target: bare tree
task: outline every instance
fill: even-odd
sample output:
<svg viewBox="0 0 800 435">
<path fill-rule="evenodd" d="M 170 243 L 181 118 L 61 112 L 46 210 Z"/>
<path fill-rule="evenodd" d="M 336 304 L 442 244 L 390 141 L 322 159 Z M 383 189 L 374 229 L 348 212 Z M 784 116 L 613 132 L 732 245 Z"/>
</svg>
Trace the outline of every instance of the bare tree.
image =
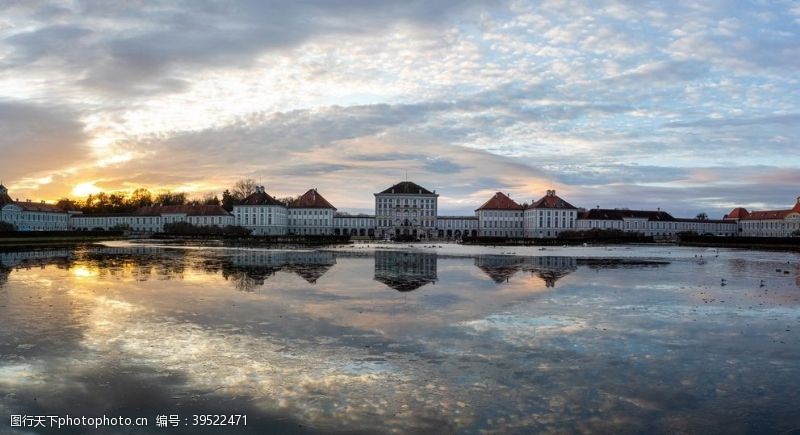
<svg viewBox="0 0 800 435">
<path fill-rule="evenodd" d="M 133 209 L 134 208 L 143 207 L 152 205 L 152 195 L 148 189 L 144 188 L 136 188 L 131 194 L 129 198 L 129 203 Z"/>
<path fill-rule="evenodd" d="M 288 206 L 292 204 L 300 198 L 300 194 L 296 196 L 291 196 L 276 198 L 275 199 L 280 202 Z"/>
<path fill-rule="evenodd" d="M 250 178 L 245 179 L 241 179 L 236 182 L 231 189 L 231 194 L 236 201 L 240 201 L 244 199 L 256 191 L 257 184 L 256 180 Z"/>
<path fill-rule="evenodd" d="M 166 192 L 159 193 L 155 199 L 155 203 L 162 205 L 185 205 L 187 202 L 187 196 L 185 192 L 178 192 L 164 191 Z"/>
</svg>

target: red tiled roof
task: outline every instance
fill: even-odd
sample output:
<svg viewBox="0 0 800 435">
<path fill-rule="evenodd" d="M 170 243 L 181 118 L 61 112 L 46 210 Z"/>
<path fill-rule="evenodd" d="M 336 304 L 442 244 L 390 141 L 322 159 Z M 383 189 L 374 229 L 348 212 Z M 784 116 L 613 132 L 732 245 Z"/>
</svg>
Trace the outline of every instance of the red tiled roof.
<svg viewBox="0 0 800 435">
<path fill-rule="evenodd" d="M 291 203 L 288 207 L 295 208 L 327 208 L 334 209 L 336 208 L 314 189 L 309 189 L 306 193 Z"/>
<path fill-rule="evenodd" d="M 748 216 L 749 212 L 744 208 L 742 207 L 738 207 L 733 209 L 730 213 L 724 216 L 725 219 L 742 219 Z"/>
<path fill-rule="evenodd" d="M 14 201 L 13 204 L 19 207 L 25 211 L 47 212 L 56 213 L 65 213 L 67 212 L 56 205 L 52 204 L 23 201 Z"/>
<path fill-rule="evenodd" d="M 433 195 L 434 193 L 426 189 L 415 183 L 409 181 L 405 181 L 396 184 L 393 186 L 384 190 L 379 194 L 418 194 Z"/>
<path fill-rule="evenodd" d="M 751 212 L 748 216 L 744 217 L 743 220 L 762 220 L 777 219 L 781 220 L 785 218 L 789 214 L 793 213 L 793 210 L 769 210 L 767 211 L 755 211 Z"/>
<path fill-rule="evenodd" d="M 259 186 L 254 193 L 242 200 L 241 205 L 268 205 L 285 206 L 284 204 L 278 201 L 266 193 L 263 186 Z"/>
<path fill-rule="evenodd" d="M 724 217 L 727 219 L 758 220 L 780 220 L 784 219 L 789 215 L 793 213 L 800 213 L 800 197 L 798 197 L 797 201 L 792 209 L 784 210 L 776 210 L 754 211 L 748 213 L 746 209 L 740 207 L 735 209 L 729 214 Z"/>
<path fill-rule="evenodd" d="M 526 208 L 530 209 L 537 208 L 560 209 L 576 209 L 576 208 L 555 194 L 555 190 L 549 190 L 545 196 L 538 200 L 534 202 Z"/>
<path fill-rule="evenodd" d="M 523 207 L 501 192 L 497 192 L 495 195 L 478 208 L 476 211 L 481 210 L 523 210 Z"/>
</svg>

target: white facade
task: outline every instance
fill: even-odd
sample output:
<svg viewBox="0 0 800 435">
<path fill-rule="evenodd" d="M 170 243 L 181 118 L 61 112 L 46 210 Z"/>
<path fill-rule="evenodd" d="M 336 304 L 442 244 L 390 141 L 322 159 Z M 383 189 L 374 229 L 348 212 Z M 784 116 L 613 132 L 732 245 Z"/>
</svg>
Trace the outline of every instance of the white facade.
<svg viewBox="0 0 800 435">
<path fill-rule="evenodd" d="M 523 237 L 524 231 L 523 225 L 524 219 L 524 210 L 522 206 L 511 200 L 509 196 L 498 191 L 496 194 L 475 211 L 479 222 L 479 229 L 478 234 L 482 237 L 492 237 L 519 238 Z"/>
<path fill-rule="evenodd" d="M 301 208 L 287 208 L 288 218 L 288 233 L 296 235 L 333 235 L 335 209 Z"/>
<path fill-rule="evenodd" d="M 479 225 L 479 219 L 474 216 L 441 216 L 437 218 L 437 235 L 439 239 L 459 239 L 463 237 L 474 237 L 478 235 Z"/>
<path fill-rule="evenodd" d="M 578 209 L 557 196 L 555 190 L 548 190 L 545 196 L 527 207 L 524 212 L 524 221 L 525 237 L 534 238 L 556 238 L 561 232 L 575 230 L 578 213 Z"/>
<path fill-rule="evenodd" d="M 737 231 L 736 222 L 719 220 L 678 219 L 663 211 L 649 211 L 618 209 L 593 209 L 586 212 L 576 220 L 576 230 L 583 230 L 597 229 L 602 230 L 616 229 L 624 232 L 639 233 L 648 236 L 657 238 L 674 239 L 679 233 L 692 232 L 702 235 L 707 234 L 722 236 L 734 236 Z"/>
<path fill-rule="evenodd" d="M 233 213 L 235 220 L 235 224 L 251 230 L 253 235 L 286 235 L 288 232 L 288 214 L 287 207 L 270 196 L 266 192 L 264 186 L 258 186 L 255 192 L 249 196 L 240 204 L 233 205 Z"/>
<path fill-rule="evenodd" d="M 480 210 L 475 213 L 480 223 L 479 235 L 483 237 L 503 237 L 518 238 L 522 237 L 524 233 L 523 224 L 523 210 Z"/>
<path fill-rule="evenodd" d="M 6 222 L 12 224 L 17 231 L 69 231 L 71 214 L 76 213 L 65 210 L 56 205 L 48 204 L 43 201 L 38 203 L 29 200 L 25 201 L 13 201 L 9 195 L 6 187 L 0 184 L 0 221 Z"/>
<path fill-rule="evenodd" d="M 141 208 L 134 213 L 126 214 L 80 215 L 72 216 L 70 229 L 82 231 L 101 230 L 108 230 L 124 228 L 135 232 L 148 233 L 163 232 L 166 224 L 181 222 L 186 222 L 196 226 L 216 226 L 223 227 L 236 224 L 233 216 L 220 207 L 216 206 L 154 206 Z"/>
<path fill-rule="evenodd" d="M 401 236 L 410 236 L 422 239 L 436 238 L 436 221 L 438 213 L 438 195 L 414 183 L 406 181 L 397 184 L 375 195 L 375 219 L 377 231 L 376 235 L 381 238 Z"/>
<path fill-rule="evenodd" d="M 315 189 L 310 189 L 290 204 L 287 210 L 288 214 L 288 230 L 289 234 L 298 235 L 330 235 L 334 234 L 334 217 L 336 213 L 336 208 L 332 205 Z"/>
<path fill-rule="evenodd" d="M 335 235 L 348 235 L 360 237 L 375 237 L 376 220 L 376 216 L 363 215 L 338 214 L 334 216 L 333 222 Z"/>
<path fill-rule="evenodd" d="M 4 205 L 0 210 L 0 221 L 8 222 L 15 226 L 17 231 L 65 231 L 69 230 L 70 220 L 70 213 L 61 211 L 54 207 L 47 204 L 38 204 L 38 206 L 50 206 L 48 207 L 37 207 L 37 204 L 13 203 Z"/>
<path fill-rule="evenodd" d="M 737 222 L 739 227 L 739 235 L 749 237 L 790 237 L 800 231 L 800 197 L 798 197 L 793 209 L 783 210 L 759 211 L 749 212 L 743 208 L 734 209 L 730 214 L 725 217 L 726 220 Z"/>
<path fill-rule="evenodd" d="M 739 221 L 739 226 L 741 229 L 740 235 L 748 237 L 788 237 L 792 236 L 794 232 L 800 231 L 800 214 L 796 213 L 781 219 L 747 219 Z"/>
</svg>

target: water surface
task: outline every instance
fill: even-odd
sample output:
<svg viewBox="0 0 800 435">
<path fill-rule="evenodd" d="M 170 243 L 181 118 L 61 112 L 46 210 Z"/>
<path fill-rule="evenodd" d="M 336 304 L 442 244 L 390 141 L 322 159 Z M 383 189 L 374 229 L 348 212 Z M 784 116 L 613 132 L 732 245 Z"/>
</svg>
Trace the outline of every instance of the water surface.
<svg viewBox="0 0 800 435">
<path fill-rule="evenodd" d="M 578 248 L 570 255 L 444 255 L 412 249 L 356 252 L 255 250 L 118 244 L 58 250 L 0 252 L 0 432 L 9 431 L 10 414 L 150 417 L 160 414 L 248 414 L 248 426 L 225 429 L 225 433 L 299 432 L 428 433 L 634 432 L 639 433 L 780 433 L 800 426 L 800 256 L 791 253 L 684 251 L 677 257 L 666 248 L 647 248 L 646 254 L 583 258 Z M 203 433 L 199 427 L 157 429 L 96 430 L 88 433 Z M 11 433 L 83 433 L 76 430 Z"/>
</svg>

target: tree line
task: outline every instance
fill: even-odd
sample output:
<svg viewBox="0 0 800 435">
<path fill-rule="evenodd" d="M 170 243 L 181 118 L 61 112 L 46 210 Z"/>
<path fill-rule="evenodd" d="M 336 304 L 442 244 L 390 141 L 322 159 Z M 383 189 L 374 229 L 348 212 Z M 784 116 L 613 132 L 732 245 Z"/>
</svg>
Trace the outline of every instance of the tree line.
<svg viewBox="0 0 800 435">
<path fill-rule="evenodd" d="M 64 208 L 78 209 L 86 214 L 130 213 L 141 207 L 145 207 L 157 205 L 212 205 L 221 206 L 228 211 L 232 211 L 234 206 L 256 191 L 257 183 L 254 179 L 241 179 L 222 193 L 222 198 L 215 194 L 206 194 L 199 197 L 191 197 L 185 192 L 165 191 L 154 193 L 145 188 L 138 188 L 131 192 L 120 191 L 110 192 L 101 192 L 88 195 L 84 200 L 73 200 L 66 198 L 59 200 L 58 205 Z M 283 197 L 275 199 L 287 205 L 298 197 Z"/>
</svg>

